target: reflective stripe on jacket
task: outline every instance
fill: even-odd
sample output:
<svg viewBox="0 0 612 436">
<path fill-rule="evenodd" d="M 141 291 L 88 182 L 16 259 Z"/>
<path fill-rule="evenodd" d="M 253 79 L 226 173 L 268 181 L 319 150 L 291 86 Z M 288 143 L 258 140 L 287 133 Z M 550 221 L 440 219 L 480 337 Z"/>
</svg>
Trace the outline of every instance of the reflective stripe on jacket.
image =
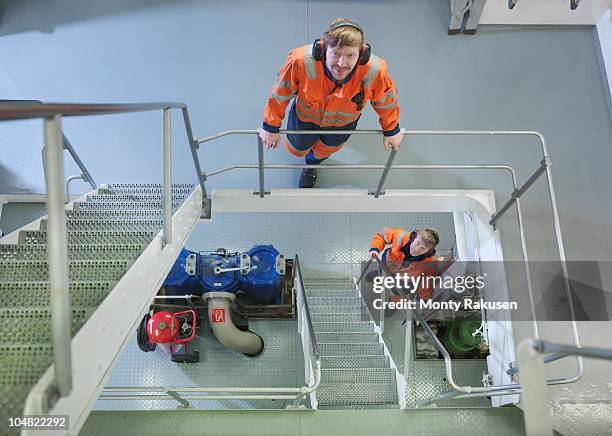
<svg viewBox="0 0 612 436">
<path fill-rule="evenodd" d="M 278 77 L 264 110 L 264 123 L 273 128 L 280 128 L 287 105 L 292 98 L 296 98 L 296 114 L 300 120 L 317 124 L 322 127 L 341 126 L 354 122 L 359 118 L 366 101 L 370 100 L 372 106 L 379 115 L 380 124 L 383 130 L 391 131 L 398 126 L 399 108 L 397 101 L 397 91 L 387 70 L 385 61 L 372 54 L 367 65 L 357 65 L 351 79 L 346 83 L 338 87 L 326 76 L 322 61 L 315 61 L 312 55 L 312 44 L 292 50 L 289 54 L 286 62 L 279 72 Z M 352 99 L 363 90 L 364 96 L 360 109 Z"/>
</svg>

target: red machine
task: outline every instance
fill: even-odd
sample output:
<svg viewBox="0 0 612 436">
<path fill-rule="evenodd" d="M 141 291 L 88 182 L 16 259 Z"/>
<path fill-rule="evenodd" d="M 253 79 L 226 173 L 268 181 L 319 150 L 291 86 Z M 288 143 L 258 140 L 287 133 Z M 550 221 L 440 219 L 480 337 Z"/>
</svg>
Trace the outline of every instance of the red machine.
<svg viewBox="0 0 612 436">
<path fill-rule="evenodd" d="M 152 316 L 147 313 L 142 320 L 137 332 L 137 340 L 140 350 L 147 352 L 155 350 L 158 344 L 164 345 L 170 352 L 172 361 L 180 363 L 194 363 L 199 361 L 199 352 L 194 350 L 189 352 L 186 344 L 194 339 L 196 332 L 196 313 L 192 310 L 185 310 L 187 311 L 172 313 L 163 311 L 154 313 Z"/>
</svg>

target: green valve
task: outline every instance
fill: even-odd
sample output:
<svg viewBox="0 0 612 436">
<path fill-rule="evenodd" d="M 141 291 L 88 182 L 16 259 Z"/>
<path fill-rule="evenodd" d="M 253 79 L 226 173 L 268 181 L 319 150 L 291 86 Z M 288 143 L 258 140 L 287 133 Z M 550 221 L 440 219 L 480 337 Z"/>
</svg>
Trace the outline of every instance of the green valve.
<svg viewBox="0 0 612 436">
<path fill-rule="evenodd" d="M 464 321 L 457 321 L 453 322 L 449 325 L 445 334 L 444 341 L 446 347 L 448 351 L 454 354 L 459 354 L 468 352 L 476 348 L 481 341 L 479 335 L 472 335 L 481 327 L 481 322 L 477 320 L 468 320 Z"/>
</svg>

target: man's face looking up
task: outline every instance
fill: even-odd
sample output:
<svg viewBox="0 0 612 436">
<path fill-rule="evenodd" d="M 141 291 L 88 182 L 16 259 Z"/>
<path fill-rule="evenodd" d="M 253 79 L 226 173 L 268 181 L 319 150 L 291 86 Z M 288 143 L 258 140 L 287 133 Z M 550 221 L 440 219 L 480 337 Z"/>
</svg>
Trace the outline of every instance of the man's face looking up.
<svg viewBox="0 0 612 436">
<path fill-rule="evenodd" d="M 419 256 L 424 254 L 431 250 L 431 247 L 427 246 L 423 240 L 422 239 L 421 235 L 417 235 L 417 236 L 413 241 L 410 246 L 409 250 L 411 255 L 414 256 Z"/>
<path fill-rule="evenodd" d="M 359 57 L 360 47 L 355 47 L 346 46 L 342 47 L 326 47 L 326 66 L 336 80 L 344 80 L 357 64 Z"/>
</svg>

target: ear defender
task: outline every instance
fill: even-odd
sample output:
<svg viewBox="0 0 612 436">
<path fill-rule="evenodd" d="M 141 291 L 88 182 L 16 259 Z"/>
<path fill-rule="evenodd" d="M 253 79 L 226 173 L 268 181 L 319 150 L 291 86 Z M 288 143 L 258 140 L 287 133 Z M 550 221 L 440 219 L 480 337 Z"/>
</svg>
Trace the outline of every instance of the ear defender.
<svg viewBox="0 0 612 436">
<path fill-rule="evenodd" d="M 325 34 L 327 34 L 341 27 L 351 27 L 357 29 L 361 34 L 364 41 L 360 49 L 358 65 L 365 65 L 369 62 L 371 55 L 371 47 L 369 43 L 365 42 L 364 32 L 359 24 L 354 21 L 346 19 L 329 26 Z M 325 52 L 326 48 L 323 40 L 319 38 L 314 41 L 312 48 L 312 55 L 315 61 L 323 61 L 325 58 Z"/>
</svg>

